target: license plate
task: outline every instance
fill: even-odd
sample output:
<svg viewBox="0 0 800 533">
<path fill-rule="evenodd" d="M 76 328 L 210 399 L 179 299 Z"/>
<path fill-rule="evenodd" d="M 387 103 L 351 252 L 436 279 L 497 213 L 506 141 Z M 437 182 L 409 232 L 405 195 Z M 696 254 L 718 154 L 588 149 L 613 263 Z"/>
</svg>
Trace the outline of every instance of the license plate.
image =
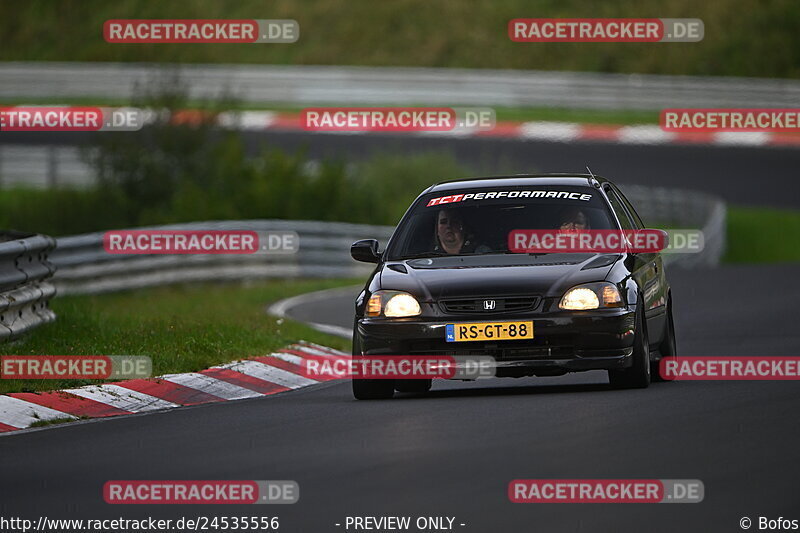
<svg viewBox="0 0 800 533">
<path fill-rule="evenodd" d="M 516 321 L 514 322 L 486 322 L 446 324 L 446 342 L 483 341 L 533 339 L 533 321 Z"/>
</svg>

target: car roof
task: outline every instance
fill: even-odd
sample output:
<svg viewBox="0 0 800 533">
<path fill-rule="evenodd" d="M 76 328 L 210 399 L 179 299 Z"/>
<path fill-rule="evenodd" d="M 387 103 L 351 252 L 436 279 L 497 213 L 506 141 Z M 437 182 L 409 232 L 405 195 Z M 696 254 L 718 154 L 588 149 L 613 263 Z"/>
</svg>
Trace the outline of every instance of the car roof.
<svg viewBox="0 0 800 533">
<path fill-rule="evenodd" d="M 537 186 L 560 185 L 591 187 L 597 187 L 610 181 L 598 175 L 584 174 L 552 174 L 526 174 L 465 178 L 440 182 L 427 189 L 425 193 L 439 192 L 477 188 L 512 186 Z"/>
</svg>

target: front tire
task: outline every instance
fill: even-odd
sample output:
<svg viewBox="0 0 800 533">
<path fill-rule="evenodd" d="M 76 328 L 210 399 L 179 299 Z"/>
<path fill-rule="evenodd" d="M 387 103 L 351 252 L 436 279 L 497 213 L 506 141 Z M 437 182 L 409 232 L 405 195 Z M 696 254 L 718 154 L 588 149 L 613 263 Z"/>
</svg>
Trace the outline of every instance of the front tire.
<svg viewBox="0 0 800 533">
<path fill-rule="evenodd" d="M 351 379 L 353 396 L 359 400 L 389 399 L 393 397 L 394 391 L 395 381 L 390 379 Z M 357 322 L 354 326 L 352 342 L 352 356 L 361 355 L 361 347 L 359 338 L 357 332 Z"/>
<path fill-rule="evenodd" d="M 359 400 L 389 399 L 393 397 L 395 384 L 394 380 L 388 379 L 352 379 L 352 389 L 354 397 Z"/>
<path fill-rule="evenodd" d="M 647 388 L 651 380 L 651 369 L 649 353 L 649 343 L 644 318 L 644 311 L 641 307 L 637 312 L 636 319 L 633 355 L 632 353 L 633 365 L 629 368 L 617 370 L 608 370 L 609 380 L 612 386 L 622 389 L 639 388 Z"/>
</svg>

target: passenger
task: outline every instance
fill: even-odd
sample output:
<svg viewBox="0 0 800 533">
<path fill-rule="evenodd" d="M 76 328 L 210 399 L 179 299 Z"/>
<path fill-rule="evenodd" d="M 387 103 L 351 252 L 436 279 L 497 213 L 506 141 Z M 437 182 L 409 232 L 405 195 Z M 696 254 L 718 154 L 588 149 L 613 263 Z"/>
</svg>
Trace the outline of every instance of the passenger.
<svg viewBox="0 0 800 533">
<path fill-rule="evenodd" d="M 578 208 L 568 208 L 561 212 L 559 230 L 590 230 L 590 225 L 589 220 L 586 214 Z"/>
</svg>

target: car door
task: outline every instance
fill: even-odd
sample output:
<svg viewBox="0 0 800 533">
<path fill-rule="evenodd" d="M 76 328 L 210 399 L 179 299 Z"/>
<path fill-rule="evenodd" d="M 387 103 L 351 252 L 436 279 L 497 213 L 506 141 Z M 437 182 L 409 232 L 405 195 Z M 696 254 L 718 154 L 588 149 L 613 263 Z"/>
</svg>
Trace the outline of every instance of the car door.
<svg viewBox="0 0 800 533">
<path fill-rule="evenodd" d="M 662 338 L 665 325 L 664 307 L 666 292 L 665 280 L 662 261 L 659 253 L 632 253 L 629 262 L 633 277 L 637 284 L 641 288 L 648 334 L 649 339 L 652 343 Z M 604 189 L 614 212 L 618 219 L 623 230 L 629 230 L 644 229 L 643 224 L 637 214 L 626 206 L 627 200 L 617 189 L 608 184 Z"/>
</svg>

